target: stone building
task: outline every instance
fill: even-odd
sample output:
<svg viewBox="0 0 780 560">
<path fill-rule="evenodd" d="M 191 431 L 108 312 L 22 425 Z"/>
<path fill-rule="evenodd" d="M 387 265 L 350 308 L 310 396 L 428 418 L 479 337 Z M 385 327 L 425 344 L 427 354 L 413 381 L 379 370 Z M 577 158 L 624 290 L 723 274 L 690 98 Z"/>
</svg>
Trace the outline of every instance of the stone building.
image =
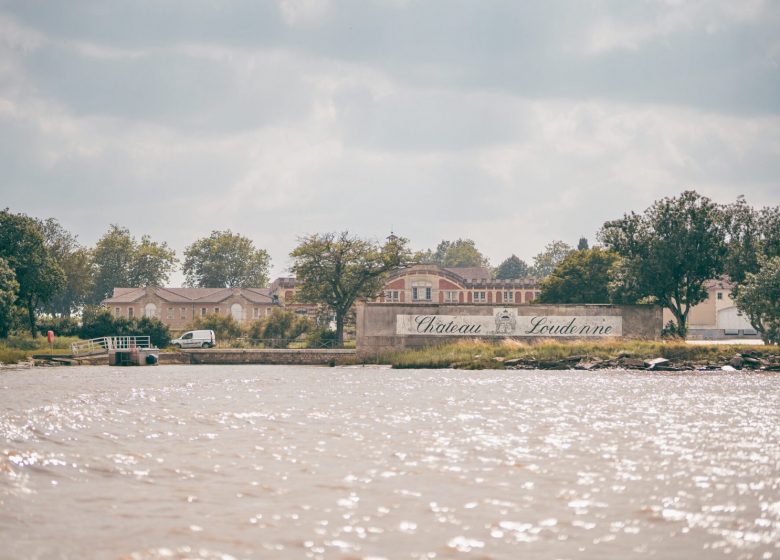
<svg viewBox="0 0 780 560">
<path fill-rule="evenodd" d="M 723 278 L 708 281 L 704 284 L 707 291 L 707 299 L 691 308 L 688 317 L 688 338 L 695 339 L 725 339 L 738 336 L 743 337 L 753 337 L 757 335 L 747 319 L 739 310 L 731 296 L 734 285 L 728 279 Z M 664 325 L 674 319 L 672 314 L 668 309 L 664 309 L 663 316 Z"/>
<path fill-rule="evenodd" d="M 184 330 L 195 318 L 215 314 L 230 315 L 240 323 L 246 324 L 269 315 L 272 308 L 279 305 L 271 288 L 164 288 L 146 287 L 144 288 L 114 288 L 113 295 L 102 302 L 116 317 L 125 317 L 129 318 L 146 316 L 161 319 L 173 332 Z"/>
</svg>

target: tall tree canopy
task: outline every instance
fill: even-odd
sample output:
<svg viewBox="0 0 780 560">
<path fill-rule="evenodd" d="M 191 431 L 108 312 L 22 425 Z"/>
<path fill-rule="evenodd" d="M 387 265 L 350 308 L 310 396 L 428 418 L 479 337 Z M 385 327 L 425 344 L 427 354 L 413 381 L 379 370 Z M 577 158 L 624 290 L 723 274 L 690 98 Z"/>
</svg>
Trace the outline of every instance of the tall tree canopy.
<svg viewBox="0 0 780 560">
<path fill-rule="evenodd" d="M 21 214 L 13 214 L 6 208 L 0 214 L 0 257 L 4 258 L 12 270 L 19 285 L 16 304 L 26 309 L 31 335 L 36 337 L 36 310 L 51 299 L 61 289 L 65 282 L 65 274 L 46 249 L 44 236 L 39 224 L 34 218 Z"/>
<path fill-rule="evenodd" d="M 562 241 L 556 240 L 545 246 L 545 249 L 533 258 L 534 262 L 532 270 L 532 274 L 539 278 L 543 278 L 550 274 L 563 259 L 567 255 L 573 250 L 570 246 Z"/>
<path fill-rule="evenodd" d="M 513 253 L 509 258 L 505 259 L 498 267 L 495 272 L 495 277 L 498 279 L 515 279 L 527 277 L 529 273 L 529 267 L 527 263 L 516 256 Z"/>
<path fill-rule="evenodd" d="M 344 320 L 352 305 L 360 298 L 375 298 L 381 291 L 386 273 L 391 270 L 407 263 L 410 258 L 407 239 L 391 236 L 382 247 L 377 243 L 355 237 L 346 231 L 339 233 L 314 234 L 301 238 L 298 245 L 290 254 L 294 261 L 291 269 L 300 283 L 296 298 L 299 302 L 324 303 L 332 309 L 335 315 L 337 339 L 342 345 Z"/>
<path fill-rule="evenodd" d="M 417 255 L 415 259 L 422 262 L 431 262 L 441 266 L 454 268 L 459 267 L 482 267 L 489 268 L 490 264 L 488 259 L 478 250 L 474 241 L 470 239 L 458 239 L 454 241 L 443 240 L 437 246 L 435 251 L 428 250 Z"/>
<path fill-rule="evenodd" d="M 621 260 L 614 288 L 624 299 L 635 300 L 649 298 L 672 312 L 677 323 L 678 334 L 683 337 L 687 332 L 687 319 L 690 308 L 707 298 L 704 282 L 721 274 L 726 251 L 724 230 L 717 206 L 709 199 L 693 191 L 687 191 L 675 198 L 665 198 L 656 202 L 640 216 L 632 212 L 621 219 L 605 223 L 599 235 L 607 247 L 619 254 Z"/>
<path fill-rule="evenodd" d="M 128 287 L 161 286 L 166 283 L 177 262 L 174 251 L 168 248 L 165 242 L 154 242 L 147 236 L 143 236 L 140 243 L 131 235 L 128 229 L 112 224 L 109 230 L 97 243 L 93 251 L 94 273 L 94 280 L 90 302 L 96 304 L 111 295 L 114 287 Z"/>
<path fill-rule="evenodd" d="M 88 301 L 93 279 L 92 258 L 90 251 L 78 243 L 77 237 L 69 232 L 53 217 L 39 223 L 44 236 L 46 246 L 50 254 L 65 273 L 65 282 L 61 290 L 54 294 L 50 301 L 43 306 L 43 310 L 53 315 L 68 316 Z"/>
<path fill-rule="evenodd" d="M 268 284 L 268 272 L 271 259 L 265 250 L 255 248 L 251 240 L 238 234 L 234 234 L 229 230 L 224 231 L 213 231 L 209 237 L 199 239 L 185 249 L 185 258 L 183 268 L 187 285 L 197 287 L 262 287 Z"/>
<path fill-rule="evenodd" d="M 550 275 L 543 279 L 540 284 L 541 292 L 538 301 L 542 303 L 584 303 L 601 304 L 610 302 L 609 284 L 611 277 L 610 272 L 618 258 L 615 253 L 597 247 L 592 249 L 583 249 L 571 252 L 563 258 Z"/>
<path fill-rule="evenodd" d="M 746 274 L 744 281 L 736 295 L 736 302 L 738 307 L 745 315 L 753 326 L 761 336 L 765 344 L 780 344 L 780 255 L 768 259 L 761 256 L 758 272 Z"/>
<path fill-rule="evenodd" d="M 5 258 L 0 257 L 0 338 L 6 338 L 9 332 L 14 305 L 17 299 L 19 287 L 15 274 Z"/>
</svg>

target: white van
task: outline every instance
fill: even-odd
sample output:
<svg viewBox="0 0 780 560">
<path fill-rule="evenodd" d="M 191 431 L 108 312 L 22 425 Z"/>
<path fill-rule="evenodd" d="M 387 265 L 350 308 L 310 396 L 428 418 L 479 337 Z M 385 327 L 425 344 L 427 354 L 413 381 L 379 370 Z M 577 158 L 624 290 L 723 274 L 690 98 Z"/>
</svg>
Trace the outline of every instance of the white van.
<svg viewBox="0 0 780 560">
<path fill-rule="evenodd" d="M 171 340 L 170 345 L 180 348 L 209 348 L 215 346 L 215 335 L 213 330 L 197 330 L 185 332 L 180 338 Z"/>
</svg>

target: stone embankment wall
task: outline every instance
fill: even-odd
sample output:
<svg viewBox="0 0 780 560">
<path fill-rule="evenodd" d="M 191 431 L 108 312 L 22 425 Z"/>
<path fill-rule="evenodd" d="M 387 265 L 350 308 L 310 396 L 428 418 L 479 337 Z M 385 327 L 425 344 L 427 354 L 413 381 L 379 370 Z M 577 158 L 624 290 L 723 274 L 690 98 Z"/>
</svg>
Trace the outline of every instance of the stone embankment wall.
<svg viewBox="0 0 780 560">
<path fill-rule="evenodd" d="M 186 362 L 166 362 L 162 358 L 165 354 L 161 354 L 161 363 L 222 364 L 269 364 L 292 365 L 320 365 L 339 364 L 353 361 L 356 355 L 356 351 L 351 349 L 225 349 L 216 348 L 210 349 L 187 350 L 176 354 L 190 360 Z"/>
<path fill-rule="evenodd" d="M 511 339 L 529 341 L 549 338 L 562 340 L 612 338 L 659 339 L 662 327 L 662 309 L 656 306 L 590 305 L 548 305 L 536 304 L 498 307 L 494 304 L 462 305 L 430 304 L 368 304 L 357 308 L 357 354 L 362 359 L 370 358 L 387 351 L 427 346 L 460 340 L 478 338 L 488 340 Z"/>
</svg>

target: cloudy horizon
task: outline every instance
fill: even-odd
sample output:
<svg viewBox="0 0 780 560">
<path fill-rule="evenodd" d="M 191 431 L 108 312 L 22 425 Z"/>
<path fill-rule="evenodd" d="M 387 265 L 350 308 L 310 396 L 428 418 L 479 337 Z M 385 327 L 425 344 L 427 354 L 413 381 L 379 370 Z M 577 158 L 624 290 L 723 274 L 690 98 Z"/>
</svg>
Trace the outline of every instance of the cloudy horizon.
<svg viewBox="0 0 780 560">
<path fill-rule="evenodd" d="M 441 239 L 472 238 L 495 266 L 513 253 L 528 261 L 554 238 L 575 245 L 581 235 L 592 241 L 604 221 L 647 208 L 655 200 L 691 189 L 724 204 L 743 194 L 754 207 L 780 204 L 780 3 L 768 1 L 521 2 L 305 0 L 253 1 L 168 0 L 139 2 L 0 0 L 0 206 L 41 218 L 53 217 L 90 246 L 115 223 L 169 244 L 181 260 L 184 247 L 215 230 L 229 229 L 248 237 L 272 256 L 272 278 L 286 273 L 297 237 L 310 233 L 346 230 L 380 240 L 392 231 L 410 239 L 414 249 L 434 248 Z"/>
</svg>

